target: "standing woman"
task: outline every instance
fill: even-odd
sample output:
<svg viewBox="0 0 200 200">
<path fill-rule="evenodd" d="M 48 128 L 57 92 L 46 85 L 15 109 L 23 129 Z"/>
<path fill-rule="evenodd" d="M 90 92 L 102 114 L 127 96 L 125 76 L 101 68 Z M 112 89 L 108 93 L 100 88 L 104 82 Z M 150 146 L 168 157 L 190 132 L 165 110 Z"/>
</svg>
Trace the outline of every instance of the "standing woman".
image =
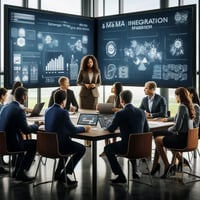
<svg viewBox="0 0 200 200">
<path fill-rule="evenodd" d="M 81 61 L 81 64 L 77 82 L 77 84 L 81 86 L 80 94 L 80 108 L 83 109 L 89 109 L 96 110 L 96 106 L 98 102 L 99 93 L 98 88 L 100 86 L 101 82 L 101 78 L 100 71 L 98 67 L 98 63 L 96 58 L 92 55 L 88 55 L 84 57 L 83 57 Z"/>
</svg>

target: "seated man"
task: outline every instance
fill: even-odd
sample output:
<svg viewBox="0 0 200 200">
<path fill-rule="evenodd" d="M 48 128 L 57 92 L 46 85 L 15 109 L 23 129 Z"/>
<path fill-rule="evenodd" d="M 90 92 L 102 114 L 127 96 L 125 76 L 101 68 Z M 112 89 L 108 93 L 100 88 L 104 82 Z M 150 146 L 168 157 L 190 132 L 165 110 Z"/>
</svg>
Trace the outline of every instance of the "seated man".
<svg viewBox="0 0 200 200">
<path fill-rule="evenodd" d="M 23 87 L 18 87 L 15 92 L 14 97 L 15 95 L 15 100 L 8 104 L 3 107 L 0 114 L 0 130 L 6 132 L 6 135 L 8 151 L 26 151 L 26 153 L 20 153 L 17 157 L 17 159 L 15 169 L 12 175 L 12 176 L 18 180 L 24 181 L 25 182 L 30 181 L 34 179 L 33 177 L 28 177 L 24 171 L 28 171 L 30 167 L 35 156 L 36 150 L 36 140 L 31 139 L 29 140 L 23 140 L 22 136 L 22 132 L 25 134 L 29 134 L 37 131 L 39 126 L 39 125 L 43 124 L 38 122 L 32 125 L 28 125 L 26 118 L 26 114 L 24 110 L 25 109 L 22 109 L 21 105 L 25 105 L 24 104 L 27 99 L 28 90 Z"/>
<path fill-rule="evenodd" d="M 63 76 L 61 76 L 58 81 L 58 83 L 60 87 L 53 91 L 52 92 L 49 102 L 49 103 L 48 107 L 52 106 L 54 103 L 54 98 L 53 100 L 55 92 L 61 90 L 65 91 L 66 95 L 66 104 L 64 108 L 65 109 L 66 109 L 71 112 L 77 112 L 79 107 L 75 97 L 73 91 L 69 89 L 69 79 L 67 77 Z"/>
<path fill-rule="evenodd" d="M 68 163 L 66 167 L 66 173 L 71 175 L 75 167 L 79 161 L 83 156 L 85 152 L 85 147 L 81 144 L 71 140 L 70 135 L 79 133 L 83 132 L 87 132 L 90 130 L 90 126 L 82 127 L 84 126 L 74 126 L 70 119 L 68 111 L 64 109 L 66 106 L 66 95 L 65 91 L 61 90 L 59 90 L 55 92 L 54 97 L 54 102 L 53 106 L 52 106 L 46 110 L 45 115 L 45 129 L 46 131 L 55 132 L 58 134 L 59 148 L 60 152 L 63 154 L 74 154 L 70 161 Z M 65 182 L 65 178 L 63 168 L 64 168 L 62 159 L 60 159 L 55 174 L 55 179 L 62 182 Z M 77 181 L 71 181 L 67 176 L 67 183 L 69 186 L 73 186 L 77 185 Z"/>
<path fill-rule="evenodd" d="M 117 160 L 116 155 L 117 154 L 123 154 L 127 152 L 129 136 L 129 134 L 134 133 L 140 133 L 147 132 L 149 131 L 149 127 L 145 115 L 144 111 L 138 108 L 134 107 L 131 103 L 132 98 L 132 94 L 129 90 L 125 90 L 120 93 L 120 100 L 121 104 L 123 107 L 123 109 L 117 112 L 111 124 L 107 129 L 109 130 L 107 131 L 114 132 L 118 127 L 120 130 L 121 135 L 121 140 L 114 143 L 109 144 L 105 146 L 104 151 L 106 155 L 111 166 L 111 168 L 114 174 L 118 175 L 119 176 L 115 179 L 111 180 L 112 184 L 125 183 L 126 183 L 126 178 Z M 133 178 L 140 178 L 139 172 L 137 168 L 136 160 L 132 160 L 134 161 L 131 161 L 133 169 Z"/>
<path fill-rule="evenodd" d="M 145 83 L 145 87 L 144 90 L 146 97 L 144 97 L 139 108 L 143 109 L 145 111 L 147 119 L 148 118 L 166 117 L 167 117 L 167 108 L 166 99 L 163 97 L 157 94 L 156 93 L 157 84 L 153 81 L 149 81 Z"/>
</svg>

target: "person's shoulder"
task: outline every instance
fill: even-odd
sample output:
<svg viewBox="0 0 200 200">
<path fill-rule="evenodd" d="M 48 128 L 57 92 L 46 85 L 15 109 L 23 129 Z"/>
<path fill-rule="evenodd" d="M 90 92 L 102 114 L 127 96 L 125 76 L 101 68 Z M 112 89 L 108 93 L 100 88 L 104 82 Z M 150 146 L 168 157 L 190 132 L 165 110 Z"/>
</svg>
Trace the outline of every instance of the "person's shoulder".
<svg viewBox="0 0 200 200">
<path fill-rule="evenodd" d="M 67 89 L 67 93 L 71 93 L 69 94 L 74 93 L 73 90 L 69 89 Z"/>
<path fill-rule="evenodd" d="M 52 93 L 54 93 L 60 90 L 60 88 L 57 88 L 53 90 Z"/>
<path fill-rule="evenodd" d="M 155 99 L 161 100 L 165 101 L 166 100 L 165 97 L 159 94 L 155 93 Z"/>
</svg>

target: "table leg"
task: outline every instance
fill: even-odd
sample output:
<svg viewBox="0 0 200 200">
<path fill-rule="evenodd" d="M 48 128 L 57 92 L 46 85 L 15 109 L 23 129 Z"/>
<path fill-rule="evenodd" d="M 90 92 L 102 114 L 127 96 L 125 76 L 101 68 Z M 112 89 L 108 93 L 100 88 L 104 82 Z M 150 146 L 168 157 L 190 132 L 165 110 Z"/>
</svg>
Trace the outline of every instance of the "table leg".
<svg viewBox="0 0 200 200">
<path fill-rule="evenodd" d="M 97 199 L 97 141 L 93 141 L 92 146 L 92 199 L 95 200 Z"/>
</svg>

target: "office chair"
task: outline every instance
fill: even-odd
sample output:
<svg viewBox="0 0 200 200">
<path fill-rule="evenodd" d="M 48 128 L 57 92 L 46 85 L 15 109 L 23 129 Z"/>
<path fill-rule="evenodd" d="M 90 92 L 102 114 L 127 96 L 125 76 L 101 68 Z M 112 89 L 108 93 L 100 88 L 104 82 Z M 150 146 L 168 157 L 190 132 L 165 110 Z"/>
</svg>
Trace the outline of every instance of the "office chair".
<svg viewBox="0 0 200 200">
<path fill-rule="evenodd" d="M 119 154 L 116 156 L 126 158 L 128 159 L 127 166 L 128 164 L 128 188 L 129 188 L 130 174 L 130 161 L 136 159 L 143 159 L 145 162 L 148 172 L 148 173 L 151 183 L 149 184 L 148 183 L 139 181 L 141 183 L 142 183 L 152 186 L 153 183 L 151 175 L 150 170 L 148 163 L 148 159 L 151 157 L 152 145 L 152 132 L 148 132 L 144 133 L 134 133 L 129 135 L 129 139 L 127 153 L 125 154 Z"/>
<path fill-rule="evenodd" d="M 8 155 L 9 157 L 9 173 L 11 178 L 12 176 L 12 156 L 15 156 L 22 153 L 24 153 L 27 151 L 8 151 L 7 147 L 6 132 L 2 131 L 0 131 L 0 155 Z M 13 165 L 15 166 L 16 163 Z M 15 161 L 16 162 L 17 158 Z"/>
<path fill-rule="evenodd" d="M 185 152 L 191 152 L 195 151 L 198 147 L 198 140 L 199 128 L 192 128 L 194 129 L 189 129 L 188 134 L 187 145 L 186 147 L 182 149 L 172 148 L 168 148 L 169 150 L 173 152 L 172 163 L 171 161 L 171 166 L 174 166 L 176 161 L 177 154 L 179 153 L 183 154 Z M 194 175 L 196 174 L 190 173 L 192 172 L 190 169 L 190 172 L 185 171 L 183 171 L 183 160 L 182 163 L 181 169 L 182 177 L 182 182 L 185 184 L 200 181 L 200 180 L 200 176 Z M 183 178 L 183 174 L 187 174 L 193 177 L 199 178 L 199 179 L 194 179 L 190 181 L 184 181 Z M 183 159 L 183 156 L 182 157 Z"/>
<path fill-rule="evenodd" d="M 55 176 L 56 160 L 59 158 L 63 158 L 63 166 L 67 166 L 67 161 L 65 164 L 65 159 L 73 156 L 75 154 L 61 154 L 59 151 L 59 147 L 57 134 L 54 132 L 49 132 L 39 131 L 37 134 L 37 152 L 39 153 L 40 157 L 38 165 L 36 170 L 35 179 L 37 176 L 41 162 L 43 157 L 47 158 L 54 159 L 53 171 L 52 175 L 52 179 L 50 180 L 37 183 L 36 184 L 36 178 L 35 180 L 33 184 L 34 187 L 38 186 L 38 185 L 47 183 L 51 183 L 51 191 L 52 189 Z M 64 167 L 64 171 L 65 177 L 66 179 L 66 172 L 65 167 Z M 73 174 L 74 178 L 76 181 L 76 177 L 74 171 Z"/>
</svg>

